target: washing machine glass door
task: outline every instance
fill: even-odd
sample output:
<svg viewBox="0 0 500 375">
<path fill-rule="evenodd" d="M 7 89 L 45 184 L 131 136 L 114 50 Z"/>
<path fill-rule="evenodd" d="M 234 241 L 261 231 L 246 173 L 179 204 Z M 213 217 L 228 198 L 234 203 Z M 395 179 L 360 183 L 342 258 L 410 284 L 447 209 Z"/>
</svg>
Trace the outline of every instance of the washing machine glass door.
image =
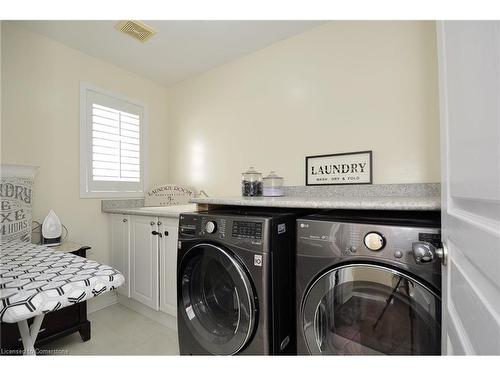
<svg viewBox="0 0 500 375">
<path fill-rule="evenodd" d="M 211 244 L 199 244 L 194 246 L 184 255 L 179 269 L 181 284 L 181 293 L 179 300 L 181 307 L 181 318 L 188 327 L 195 339 L 210 353 L 220 355 L 228 355 L 237 353 L 248 341 L 253 331 L 256 311 L 253 290 L 249 279 L 245 270 L 235 257 L 221 247 Z"/>
<path fill-rule="evenodd" d="M 441 305 L 439 296 L 414 279 L 402 273 L 383 266 L 360 264 L 353 264 L 329 270 L 314 282 L 307 292 L 302 305 L 301 317 L 304 336 L 311 354 L 361 355 L 380 354 L 411 355 L 440 355 L 441 339 Z"/>
</svg>

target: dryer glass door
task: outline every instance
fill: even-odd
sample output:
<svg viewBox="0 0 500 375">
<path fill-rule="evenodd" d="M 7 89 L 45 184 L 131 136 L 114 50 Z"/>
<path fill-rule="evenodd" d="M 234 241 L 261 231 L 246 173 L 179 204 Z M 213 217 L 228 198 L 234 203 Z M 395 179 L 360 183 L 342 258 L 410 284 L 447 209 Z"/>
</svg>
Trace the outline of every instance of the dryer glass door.
<svg viewBox="0 0 500 375">
<path fill-rule="evenodd" d="M 220 355 L 228 355 L 237 353 L 248 341 L 253 331 L 256 311 L 253 290 L 246 272 L 240 263 L 227 251 L 221 247 L 210 244 L 197 244 L 187 252 L 182 260 L 179 270 L 181 281 L 181 288 L 179 302 L 182 306 L 181 317 L 198 343 L 210 353 Z"/>
<path fill-rule="evenodd" d="M 432 291 L 414 279 L 397 271 L 381 266 L 362 264 L 353 264 L 333 269 L 321 276 L 309 289 L 303 302 L 301 314 L 304 335 L 311 354 L 361 355 L 382 354 L 405 355 L 440 355 L 441 339 L 441 307 L 440 298 Z"/>
</svg>

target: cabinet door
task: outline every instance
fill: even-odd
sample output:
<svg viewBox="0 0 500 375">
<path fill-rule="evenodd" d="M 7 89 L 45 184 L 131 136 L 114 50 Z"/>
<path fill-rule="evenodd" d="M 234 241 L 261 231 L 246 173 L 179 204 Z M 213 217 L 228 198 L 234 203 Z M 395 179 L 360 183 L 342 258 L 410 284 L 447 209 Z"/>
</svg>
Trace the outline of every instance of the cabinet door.
<svg viewBox="0 0 500 375">
<path fill-rule="evenodd" d="M 129 246 L 130 219 L 127 215 L 110 215 L 110 251 L 111 249 L 110 260 L 111 266 L 121 272 L 125 278 L 125 282 L 121 287 L 117 289 L 117 292 L 129 298 L 130 296 L 130 277 Z"/>
<path fill-rule="evenodd" d="M 177 219 L 172 219 L 160 218 L 161 225 L 160 226 L 160 232 L 162 235 L 160 250 L 160 310 L 176 317 L 177 311 L 177 298 L 176 294 L 177 282 L 176 278 L 177 258 L 178 221 Z"/>
<path fill-rule="evenodd" d="M 157 217 L 135 216 L 131 216 L 130 221 L 130 251 L 131 273 L 130 281 L 131 285 L 131 298 L 132 298 L 156 310 L 159 308 L 158 279 L 158 258 L 159 236 L 151 234 L 158 230 Z"/>
</svg>

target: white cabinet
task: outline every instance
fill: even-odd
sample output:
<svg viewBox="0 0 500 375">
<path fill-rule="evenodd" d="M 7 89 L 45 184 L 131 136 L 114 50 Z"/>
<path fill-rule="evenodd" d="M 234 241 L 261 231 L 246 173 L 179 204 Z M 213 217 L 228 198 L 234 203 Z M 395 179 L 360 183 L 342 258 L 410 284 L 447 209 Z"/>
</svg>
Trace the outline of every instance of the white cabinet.
<svg viewBox="0 0 500 375">
<path fill-rule="evenodd" d="M 121 287 L 117 289 L 117 292 L 127 297 L 130 297 L 130 285 L 129 278 L 130 274 L 129 249 L 130 217 L 126 215 L 114 215 L 110 215 L 110 260 L 111 266 L 121 272 L 125 278 L 125 282 Z"/>
<path fill-rule="evenodd" d="M 130 216 L 130 297 L 150 307 L 155 310 L 159 310 L 159 286 L 158 271 L 159 265 L 158 258 L 159 236 L 152 233 L 158 230 L 158 218 L 145 216 L 133 216 Z"/>
<path fill-rule="evenodd" d="M 160 218 L 161 225 L 159 227 L 159 231 L 162 236 L 160 242 L 160 310 L 176 317 L 177 309 L 177 301 L 176 292 L 177 282 L 176 277 L 177 255 L 178 223 L 178 219 L 166 218 Z"/>
<path fill-rule="evenodd" d="M 173 218 L 131 215 L 110 214 L 111 265 L 122 273 L 126 279 L 124 285 L 118 289 L 118 293 L 126 297 L 131 298 L 155 310 L 164 312 L 176 317 L 177 305 L 176 293 L 177 283 L 176 277 L 177 257 L 178 219 Z"/>
</svg>

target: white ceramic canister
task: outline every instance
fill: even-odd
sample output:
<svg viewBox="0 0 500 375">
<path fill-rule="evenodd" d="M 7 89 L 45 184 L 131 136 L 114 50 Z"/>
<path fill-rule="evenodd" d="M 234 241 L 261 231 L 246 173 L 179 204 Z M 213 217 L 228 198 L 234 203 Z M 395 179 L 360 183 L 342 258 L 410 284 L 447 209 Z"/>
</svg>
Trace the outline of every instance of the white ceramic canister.
<svg viewBox="0 0 500 375">
<path fill-rule="evenodd" d="M 269 175 L 263 178 L 263 195 L 266 196 L 271 197 L 284 196 L 283 180 L 284 181 L 283 177 L 279 177 L 274 171 L 271 171 Z"/>
</svg>

